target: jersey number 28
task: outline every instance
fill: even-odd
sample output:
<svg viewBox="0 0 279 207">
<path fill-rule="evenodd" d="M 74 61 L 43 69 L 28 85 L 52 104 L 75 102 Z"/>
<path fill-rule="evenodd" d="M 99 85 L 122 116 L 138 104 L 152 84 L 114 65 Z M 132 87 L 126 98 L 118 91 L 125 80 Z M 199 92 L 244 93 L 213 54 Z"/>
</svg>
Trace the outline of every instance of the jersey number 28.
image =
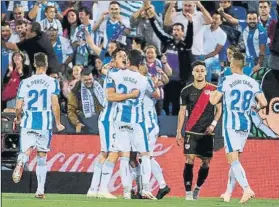
<svg viewBox="0 0 279 207">
<path fill-rule="evenodd" d="M 238 90 L 232 90 L 231 94 L 234 98 L 231 103 L 231 110 L 233 110 L 240 111 L 240 110 L 244 111 L 248 110 L 251 102 L 251 100 L 253 96 L 253 92 L 248 90 L 246 91 L 244 91 L 242 98 L 241 95 L 242 95 L 241 92 Z M 241 106 L 240 107 L 238 106 L 236 105 L 240 105 Z M 240 101 L 240 104 L 239 103 Z M 241 110 L 240 108 L 241 107 Z"/>
</svg>

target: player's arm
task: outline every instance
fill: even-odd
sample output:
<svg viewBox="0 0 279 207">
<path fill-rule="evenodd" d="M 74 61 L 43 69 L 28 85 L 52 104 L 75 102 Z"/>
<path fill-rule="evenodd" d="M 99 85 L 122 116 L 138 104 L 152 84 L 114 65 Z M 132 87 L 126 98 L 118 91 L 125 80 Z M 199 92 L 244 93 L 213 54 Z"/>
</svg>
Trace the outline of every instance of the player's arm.
<svg viewBox="0 0 279 207">
<path fill-rule="evenodd" d="M 262 93 L 258 93 L 256 96 L 256 97 L 258 101 L 256 106 L 256 110 L 258 111 L 266 107 L 267 105 L 268 104 L 265 96 L 264 93 L 260 92 Z"/>
<path fill-rule="evenodd" d="M 65 127 L 61 124 L 60 113 L 61 115 L 60 111 L 60 107 L 58 99 L 58 96 L 54 94 L 51 97 L 52 108 L 56 123 L 56 128 L 57 126 L 58 131 L 60 131 L 64 130 Z"/>
<path fill-rule="evenodd" d="M 108 101 L 113 102 L 119 102 L 124 101 L 128 99 L 133 99 L 137 98 L 139 94 L 139 90 L 134 90 L 130 93 L 124 94 L 116 93 L 115 88 L 108 88 L 107 90 L 106 88 L 107 99 Z"/>
<path fill-rule="evenodd" d="M 180 101 L 180 108 L 178 116 L 177 130 L 176 139 L 177 143 L 179 146 L 181 145 L 183 141 L 182 134 L 182 128 L 184 124 L 186 113 L 187 108 L 186 104 L 187 100 L 187 89 L 183 89 L 181 92 Z"/>
<path fill-rule="evenodd" d="M 212 105 L 216 105 L 220 101 L 222 96 L 223 96 L 223 93 L 219 92 L 221 91 L 216 90 L 214 91 L 212 91 L 210 95 L 210 102 Z"/>
<path fill-rule="evenodd" d="M 223 104 L 220 103 L 216 104 L 216 110 L 215 114 L 214 119 L 207 128 L 205 132 L 205 134 L 211 134 L 213 133 L 220 118 L 222 114 L 222 105 Z"/>
<path fill-rule="evenodd" d="M 13 51 L 18 51 L 19 49 L 17 46 L 17 44 L 9 42 L 3 42 L 2 45 L 2 47 L 6 48 Z"/>
<path fill-rule="evenodd" d="M 15 113 L 16 111 L 16 116 L 15 120 L 16 124 L 20 124 L 21 119 L 22 115 L 22 109 L 24 104 L 24 100 L 22 99 L 17 99 L 16 104 Z"/>
<path fill-rule="evenodd" d="M 239 25 L 239 20 L 228 14 L 224 12 L 224 10 L 222 7 L 218 9 L 218 11 L 221 15 L 221 16 L 225 18 L 229 23 L 237 25 L 238 23 Z"/>
</svg>

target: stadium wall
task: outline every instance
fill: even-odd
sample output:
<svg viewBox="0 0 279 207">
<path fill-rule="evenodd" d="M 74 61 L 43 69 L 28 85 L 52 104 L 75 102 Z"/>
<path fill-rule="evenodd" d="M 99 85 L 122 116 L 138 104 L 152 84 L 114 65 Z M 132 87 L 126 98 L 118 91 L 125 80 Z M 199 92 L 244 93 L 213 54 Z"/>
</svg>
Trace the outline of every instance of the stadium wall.
<svg viewBox="0 0 279 207">
<path fill-rule="evenodd" d="M 60 193 L 85 194 L 89 187 L 94 166 L 99 157 L 100 142 L 99 136 L 93 135 L 54 135 L 52 142 L 52 149 L 48 156 L 48 175 L 46 189 L 46 193 Z M 278 157 L 279 147 L 279 140 L 260 140 L 248 139 L 245 150 L 241 158 L 244 167 L 250 184 L 259 198 L 279 198 L 279 161 Z M 175 138 L 159 138 L 156 147 L 154 155 L 162 167 L 166 180 L 171 189 L 170 196 L 184 196 L 184 189 L 182 173 L 183 171 L 185 158 L 182 152 L 182 148 L 177 146 Z M 228 169 L 229 168 L 225 156 L 225 152 L 222 147 L 220 150 L 216 151 L 211 163 L 209 176 L 201 192 L 201 196 L 208 197 L 218 197 L 226 188 Z M 11 175 L 11 171 L 2 171 L 2 192 L 35 192 L 37 183 L 35 174 L 36 162 L 35 152 L 31 157 L 28 168 L 30 172 L 24 172 L 23 180 L 18 184 L 12 183 Z M 109 187 L 113 194 L 122 194 L 120 179 L 119 165 L 117 165 L 111 180 Z M 159 186 L 152 175 L 151 182 L 152 190 L 157 192 Z M 233 196 L 241 196 L 242 192 L 238 185 Z M 199 168 L 199 161 L 195 161 L 195 174 L 196 176 Z M 194 185 L 197 178 L 195 175 L 194 180 Z"/>
</svg>

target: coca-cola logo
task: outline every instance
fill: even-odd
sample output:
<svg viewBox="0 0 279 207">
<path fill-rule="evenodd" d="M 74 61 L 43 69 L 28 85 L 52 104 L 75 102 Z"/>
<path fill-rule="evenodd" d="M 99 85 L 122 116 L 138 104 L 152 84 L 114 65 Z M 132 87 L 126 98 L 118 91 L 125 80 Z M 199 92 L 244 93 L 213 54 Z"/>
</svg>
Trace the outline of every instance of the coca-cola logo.
<svg viewBox="0 0 279 207">
<path fill-rule="evenodd" d="M 73 153 L 67 157 L 66 153 L 58 152 L 48 158 L 47 165 L 48 171 L 71 172 L 86 172 L 90 173 L 94 172 L 94 167 L 96 163 L 97 163 L 99 159 L 101 154 L 97 154 L 91 153 L 88 154 L 84 153 Z M 120 176 L 120 171 L 118 168 L 113 174 L 110 181 L 109 185 L 109 189 L 112 193 L 117 190 L 121 187 Z M 153 157 L 157 157 L 162 156 L 169 152 L 172 149 L 173 145 L 164 148 L 164 144 L 158 143 L 155 145 Z M 35 171 L 36 167 L 37 159 L 35 155 L 30 161 L 27 168 L 31 171 Z M 155 190 L 158 186 L 155 178 L 152 175 L 150 182 L 150 189 Z M 133 188 L 137 188 L 134 185 Z"/>
</svg>

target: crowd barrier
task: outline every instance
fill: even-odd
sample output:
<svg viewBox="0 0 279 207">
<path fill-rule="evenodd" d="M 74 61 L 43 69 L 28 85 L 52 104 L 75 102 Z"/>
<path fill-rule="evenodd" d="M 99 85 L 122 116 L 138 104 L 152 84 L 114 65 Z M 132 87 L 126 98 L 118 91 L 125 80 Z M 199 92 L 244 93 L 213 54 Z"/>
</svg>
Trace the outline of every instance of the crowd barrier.
<svg viewBox="0 0 279 207">
<path fill-rule="evenodd" d="M 95 164 L 99 158 L 100 143 L 99 136 L 93 135 L 55 135 L 52 140 L 51 146 L 51 150 L 48 154 L 48 171 L 54 172 L 74 173 L 79 174 L 79 179 L 73 178 L 67 181 L 75 184 L 77 182 L 88 182 L 79 186 L 82 190 L 72 189 L 72 193 L 77 191 L 85 193 L 90 184 L 91 176 Z M 278 157 L 279 147 L 279 140 L 258 140 L 252 139 L 247 141 L 246 147 L 241 159 L 247 175 L 249 183 L 259 198 L 279 198 L 279 161 Z M 185 159 L 183 153 L 183 149 L 177 145 L 175 139 L 163 138 L 159 138 L 156 147 L 154 155 L 161 166 L 167 183 L 171 188 L 170 196 L 184 196 L 185 194 L 182 175 L 184 167 Z M 210 197 L 218 197 L 226 188 L 229 166 L 226 160 L 224 147 L 215 152 L 210 165 L 210 171 L 208 179 L 204 185 L 201 192 L 201 196 Z M 110 182 L 109 187 L 110 191 L 115 194 L 122 194 L 122 189 L 120 179 L 119 164 L 117 164 Z M 64 186 L 66 181 L 62 179 L 63 175 L 60 175 L 61 178 L 56 178 L 55 187 L 48 186 L 48 192 L 53 192 L 64 193 L 57 190 L 57 186 Z M 30 159 L 28 167 L 29 171 L 35 171 L 36 163 L 36 156 L 34 152 Z M 152 176 L 150 185 L 155 194 L 158 189 L 158 184 L 153 176 Z M 194 185 L 197 178 L 196 176 L 199 168 L 199 162 L 197 159 L 194 169 Z M 242 191 L 238 185 L 233 196 L 241 196 Z M 48 177 L 48 182 L 53 182 L 54 176 Z M 86 181 L 82 181 L 82 175 L 86 176 Z"/>
</svg>

